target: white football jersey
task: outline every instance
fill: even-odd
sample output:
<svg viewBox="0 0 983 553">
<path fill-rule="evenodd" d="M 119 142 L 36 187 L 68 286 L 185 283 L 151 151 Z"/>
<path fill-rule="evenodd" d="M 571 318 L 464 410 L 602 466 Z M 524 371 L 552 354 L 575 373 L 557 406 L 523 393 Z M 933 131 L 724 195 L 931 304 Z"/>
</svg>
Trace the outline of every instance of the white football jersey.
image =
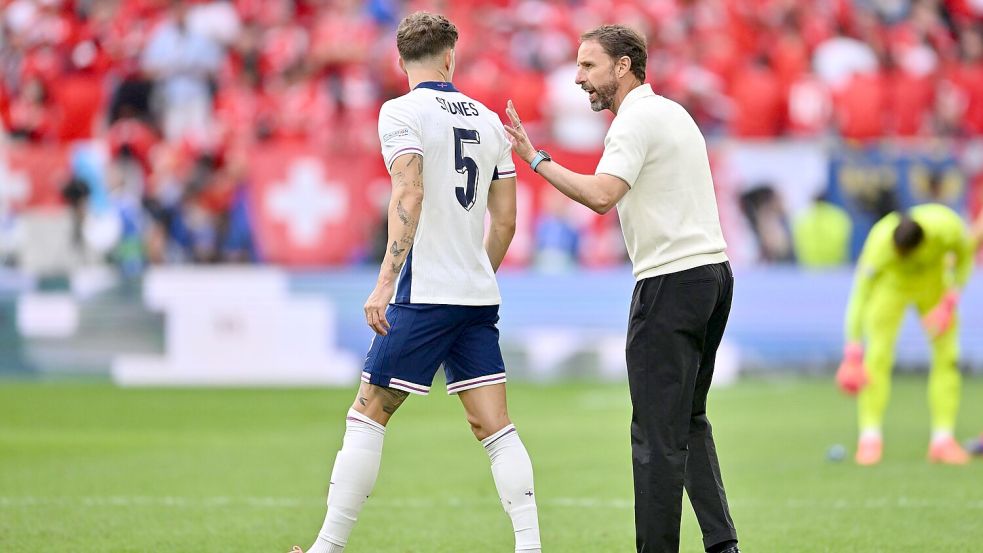
<svg viewBox="0 0 983 553">
<path fill-rule="evenodd" d="M 450 82 L 423 82 L 406 95 L 387 101 L 380 110 L 379 134 L 384 160 L 390 172 L 395 158 L 408 153 L 422 154 L 424 195 L 421 213 L 413 244 L 397 282 L 393 303 L 405 303 L 464 305 L 498 305 L 500 296 L 494 272 L 484 247 L 485 217 L 489 189 L 492 179 L 515 177 L 510 143 L 498 115 L 481 104 L 458 91 Z"/>
</svg>

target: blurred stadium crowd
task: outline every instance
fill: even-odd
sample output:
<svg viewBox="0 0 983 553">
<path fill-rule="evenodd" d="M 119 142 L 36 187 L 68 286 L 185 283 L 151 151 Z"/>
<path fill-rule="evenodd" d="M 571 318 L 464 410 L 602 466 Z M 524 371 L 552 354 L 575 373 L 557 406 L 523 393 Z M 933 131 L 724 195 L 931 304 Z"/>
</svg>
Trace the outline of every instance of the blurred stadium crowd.
<svg viewBox="0 0 983 553">
<path fill-rule="evenodd" d="M 461 29 L 456 86 L 499 112 L 511 97 L 535 140 L 590 157 L 598 154 L 609 119 L 592 113 L 582 92 L 572 84 L 579 33 L 601 22 L 623 22 L 642 30 L 650 40 L 648 79 L 656 91 L 687 106 L 707 135 L 742 138 L 831 137 L 862 141 L 894 137 L 973 137 L 983 131 L 983 0 L 570 0 L 558 3 L 529 0 L 412 1 L 384 0 L 0 0 L 0 130 L 7 134 L 5 148 L 20 145 L 62 146 L 93 139 L 103 153 L 87 161 L 73 158 L 60 199 L 77 210 L 96 201 L 111 203 L 122 215 L 121 239 L 113 244 L 114 259 L 137 270 L 147 263 L 261 260 L 251 223 L 249 155 L 264 144 L 300 144 L 347 159 L 378 158 L 375 118 L 382 101 L 405 93 L 405 80 L 396 63 L 394 28 L 403 14 L 420 8 L 444 13 Z M 547 197 L 535 240 L 549 250 L 577 251 L 579 225 L 563 221 L 562 208 Z M 86 168 L 95 164 L 100 178 L 88 178 Z M 6 214 L 0 193 L 0 223 Z"/>
</svg>

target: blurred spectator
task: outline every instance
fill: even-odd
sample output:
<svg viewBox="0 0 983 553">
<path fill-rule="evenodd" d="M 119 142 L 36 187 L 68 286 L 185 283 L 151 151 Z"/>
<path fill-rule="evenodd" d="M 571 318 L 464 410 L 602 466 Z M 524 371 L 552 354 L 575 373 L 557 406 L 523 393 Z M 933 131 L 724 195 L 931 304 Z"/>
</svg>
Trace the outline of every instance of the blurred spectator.
<svg viewBox="0 0 983 553">
<path fill-rule="evenodd" d="M 55 131 L 54 110 L 44 83 L 38 78 L 31 78 L 22 84 L 19 94 L 12 99 L 9 106 L 10 132 L 11 137 L 34 141 L 53 138 Z"/>
<path fill-rule="evenodd" d="M 212 79 L 220 68 L 222 51 L 219 45 L 208 36 L 200 34 L 188 25 L 188 3 L 181 0 L 171 0 L 168 16 L 153 31 L 142 57 L 142 68 L 155 79 L 155 93 L 161 103 L 162 128 L 168 140 L 179 140 L 190 134 L 198 138 L 208 136 L 211 120 L 211 89 Z"/>
<path fill-rule="evenodd" d="M 358 106 L 365 101 L 356 94 L 357 81 L 362 78 L 359 69 L 365 65 L 371 52 L 377 31 L 364 9 L 361 1 L 351 0 L 341 0 L 329 1 L 322 0 L 317 3 L 321 9 L 314 23 L 310 51 L 311 62 L 316 70 L 326 77 L 328 89 L 335 104 L 336 111 L 344 112 L 346 105 Z"/>
<path fill-rule="evenodd" d="M 208 38 L 217 43 L 226 46 L 233 42 L 241 31 L 241 22 L 238 11 L 230 0 L 214 0 L 214 1 L 199 3 L 190 8 L 187 17 L 187 25 L 191 33 Z"/>
<path fill-rule="evenodd" d="M 821 80 L 808 73 L 792 83 L 788 90 L 788 115 L 788 130 L 791 135 L 806 136 L 814 136 L 823 132 L 827 127 L 831 119 L 832 111 L 832 99 L 828 88 Z"/>
<path fill-rule="evenodd" d="M 585 94 L 573 82 L 579 32 L 605 20 L 630 23 L 649 38 L 648 80 L 658 92 L 686 106 L 707 135 L 757 139 L 836 136 L 862 141 L 933 136 L 971 138 L 983 135 L 983 0 L 660 0 L 588 0 L 558 3 L 539 0 L 411 0 L 0 0 L 0 130 L 17 140 L 66 150 L 71 142 L 93 140 L 106 149 L 105 185 L 113 201 L 124 201 L 128 258 L 151 263 L 256 259 L 250 216 L 263 205 L 246 176 L 250 153 L 282 145 L 340 156 L 356 165 L 369 158 L 378 171 L 376 117 L 381 102 L 407 91 L 392 43 L 393 27 L 405 12 L 422 9 L 446 13 L 462 30 L 455 85 L 498 112 L 510 98 L 525 116 L 527 131 L 539 141 L 587 158 L 596 154 L 608 124 L 591 112 Z M 540 229 L 545 250 L 565 252 L 587 266 L 617 263 L 624 255 L 620 237 L 604 223 L 567 220 L 548 210 L 529 226 Z M 742 204 L 761 241 L 763 258 L 788 261 L 794 254 L 776 190 L 746 195 Z M 865 192 L 866 209 L 879 212 L 898 202 L 889 192 Z"/>
<path fill-rule="evenodd" d="M 326 89 L 317 81 L 308 78 L 307 68 L 301 61 L 285 69 L 278 78 L 270 80 L 266 95 L 269 106 L 271 129 L 274 137 L 281 140 L 292 140 L 309 141 L 320 144 L 325 142 L 325 135 L 340 129 L 330 127 L 334 110 Z"/>
<path fill-rule="evenodd" d="M 852 220 L 845 210 L 827 201 L 824 195 L 819 195 L 808 208 L 795 217 L 793 224 L 793 234 L 796 258 L 802 266 L 812 269 L 831 268 L 849 263 L 850 243 L 853 230 Z"/>
<path fill-rule="evenodd" d="M 53 101 L 59 115 L 56 134 L 59 141 L 68 141 L 92 138 L 97 132 L 96 128 L 105 102 L 105 91 L 104 78 L 97 64 L 99 55 L 97 47 L 92 41 L 85 41 L 78 44 L 72 48 L 69 63 L 70 67 L 58 80 L 58 86 L 53 88 Z"/>
<path fill-rule="evenodd" d="M 730 92 L 734 102 L 734 111 L 731 128 L 736 137 L 761 138 L 771 137 L 781 134 L 785 121 L 785 104 L 786 96 L 780 80 L 763 58 L 758 57 L 751 61 L 741 72 L 741 78 L 737 79 Z"/>
<path fill-rule="evenodd" d="M 876 71 L 858 72 L 851 75 L 834 96 L 836 118 L 840 134 L 845 138 L 857 140 L 866 140 L 875 139 L 885 135 L 887 128 L 886 121 L 887 113 L 887 83 L 884 75 Z"/>
<path fill-rule="evenodd" d="M 948 104 L 941 105 L 942 112 L 943 130 L 959 131 L 975 135 L 983 133 L 983 32 L 978 25 L 964 29 L 960 37 L 958 58 L 950 62 L 944 74 L 945 91 Z"/>
<path fill-rule="evenodd" d="M 840 91 L 847 86 L 853 76 L 857 74 L 872 74 L 877 72 L 879 67 L 878 56 L 874 49 L 867 43 L 846 35 L 841 31 L 817 46 L 813 56 L 813 67 L 816 74 L 819 78 L 835 91 Z"/>
<path fill-rule="evenodd" d="M 780 197 L 769 183 L 763 183 L 753 187 L 741 194 L 740 199 L 741 210 L 745 216 L 752 231 L 758 246 L 759 259 L 764 262 L 771 263 L 788 263 L 794 261 L 794 252 L 791 239 L 788 220 Z"/>
</svg>

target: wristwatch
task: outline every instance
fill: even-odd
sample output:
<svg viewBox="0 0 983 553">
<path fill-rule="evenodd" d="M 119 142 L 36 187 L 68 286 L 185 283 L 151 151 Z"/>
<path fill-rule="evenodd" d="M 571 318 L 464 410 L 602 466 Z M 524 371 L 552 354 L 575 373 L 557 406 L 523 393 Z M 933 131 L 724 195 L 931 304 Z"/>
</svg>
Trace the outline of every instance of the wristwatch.
<svg viewBox="0 0 983 553">
<path fill-rule="evenodd" d="M 544 161 L 551 161 L 552 159 L 550 155 L 544 150 L 538 150 L 537 154 L 530 163 L 531 169 L 535 172 L 537 172 L 537 168 L 540 163 Z"/>
</svg>

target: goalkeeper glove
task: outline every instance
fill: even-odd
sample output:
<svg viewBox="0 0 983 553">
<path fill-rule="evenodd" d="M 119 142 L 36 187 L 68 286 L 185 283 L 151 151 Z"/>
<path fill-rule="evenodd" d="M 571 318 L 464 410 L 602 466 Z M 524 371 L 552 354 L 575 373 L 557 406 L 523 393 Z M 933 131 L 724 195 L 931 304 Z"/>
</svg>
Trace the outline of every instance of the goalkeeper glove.
<svg viewBox="0 0 983 553">
<path fill-rule="evenodd" d="M 954 321 L 955 310 L 959 297 L 959 292 L 953 289 L 945 293 L 937 305 L 922 318 L 923 325 L 932 339 L 937 338 L 946 332 L 952 325 Z"/>
<path fill-rule="evenodd" d="M 867 375 L 866 368 L 863 361 L 864 353 L 863 346 L 858 342 L 851 342 L 846 345 L 844 349 L 843 360 L 839 367 L 836 376 L 836 380 L 838 385 L 843 392 L 850 395 L 856 395 L 867 383 Z"/>
</svg>

